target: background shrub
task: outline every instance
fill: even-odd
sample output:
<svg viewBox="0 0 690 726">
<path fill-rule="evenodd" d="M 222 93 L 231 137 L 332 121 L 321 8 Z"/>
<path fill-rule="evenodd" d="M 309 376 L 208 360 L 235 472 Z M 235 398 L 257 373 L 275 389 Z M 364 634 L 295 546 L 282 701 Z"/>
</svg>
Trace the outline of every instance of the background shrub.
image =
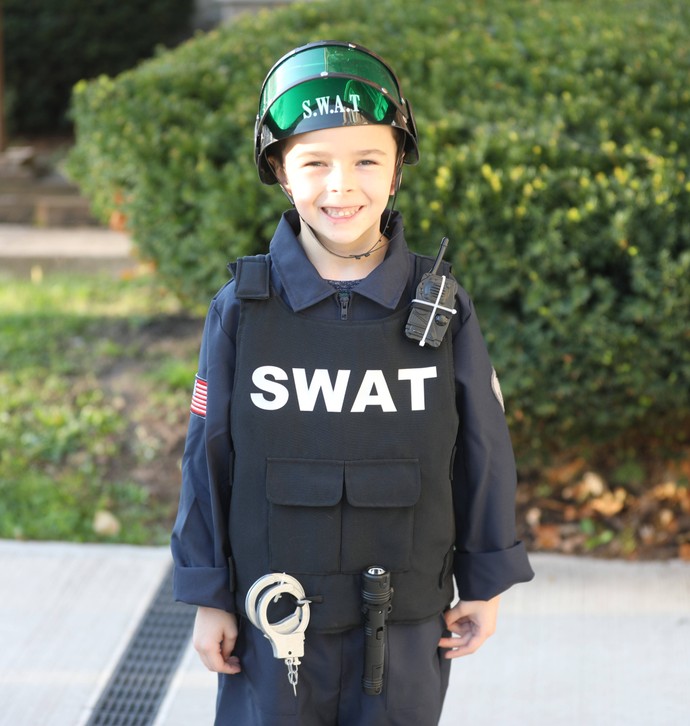
<svg viewBox="0 0 690 726">
<path fill-rule="evenodd" d="M 73 101 L 79 139 L 69 167 L 104 220 L 115 210 L 124 213 L 142 254 L 156 261 L 160 274 L 184 299 L 208 299 L 224 281 L 227 259 L 265 249 L 285 200 L 278 190 L 259 185 L 252 157 L 254 112 L 260 83 L 275 59 L 294 46 L 321 38 L 354 40 L 375 50 L 393 63 L 416 110 L 422 157 L 419 167 L 407 170 L 397 206 L 405 213 L 408 239 L 417 250 L 434 252 L 443 233 L 449 235 L 456 274 L 474 297 L 493 358 L 501 376 L 512 426 L 523 460 L 576 446 L 650 447 L 657 459 L 687 442 L 690 395 L 690 178 L 688 174 L 690 91 L 690 9 L 685 2 L 594 0 L 429 0 L 421 4 L 415 0 L 352 0 L 298 5 L 249 18 L 196 39 L 123 75 L 79 84 Z"/>
<path fill-rule="evenodd" d="M 4 0 L 5 59 L 8 107 L 8 124 L 14 133 L 30 134 L 63 131 L 70 126 L 65 114 L 69 106 L 72 85 L 82 78 L 92 78 L 102 73 L 114 74 L 132 66 L 141 59 L 151 55 L 158 44 L 175 44 L 188 35 L 194 0 L 149 0 L 142 2 L 110 0 Z"/>
</svg>

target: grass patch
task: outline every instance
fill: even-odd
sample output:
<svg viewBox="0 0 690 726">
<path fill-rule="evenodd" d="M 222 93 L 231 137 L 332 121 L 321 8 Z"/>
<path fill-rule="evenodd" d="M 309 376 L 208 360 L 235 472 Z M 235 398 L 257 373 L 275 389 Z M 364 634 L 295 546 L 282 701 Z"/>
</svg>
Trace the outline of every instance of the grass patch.
<svg viewBox="0 0 690 726">
<path fill-rule="evenodd" d="M 0 537 L 161 544 L 166 542 L 180 480 L 174 468 L 180 455 L 202 321 L 182 313 L 176 300 L 148 276 L 120 280 L 104 276 L 54 275 L 37 284 L 21 280 L 3 280 L 0 293 Z M 107 526 L 102 525 L 102 513 L 107 513 Z"/>
</svg>

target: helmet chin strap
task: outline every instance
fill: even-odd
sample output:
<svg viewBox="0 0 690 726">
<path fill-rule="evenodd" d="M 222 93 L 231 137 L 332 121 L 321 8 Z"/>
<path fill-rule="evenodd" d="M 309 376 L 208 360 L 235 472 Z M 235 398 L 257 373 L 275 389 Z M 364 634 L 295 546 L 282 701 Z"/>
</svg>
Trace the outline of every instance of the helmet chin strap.
<svg viewBox="0 0 690 726">
<path fill-rule="evenodd" d="M 290 194 L 282 183 L 279 183 L 280 188 L 288 199 L 291 205 L 295 206 L 293 197 Z"/>
</svg>

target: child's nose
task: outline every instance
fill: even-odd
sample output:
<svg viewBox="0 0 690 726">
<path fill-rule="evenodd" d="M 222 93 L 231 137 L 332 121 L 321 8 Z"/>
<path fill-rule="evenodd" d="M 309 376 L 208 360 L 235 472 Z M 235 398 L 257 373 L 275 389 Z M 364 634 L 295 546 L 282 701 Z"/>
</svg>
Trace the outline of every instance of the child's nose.
<svg viewBox="0 0 690 726">
<path fill-rule="evenodd" d="M 354 187 L 354 179 L 352 171 L 346 167 L 341 165 L 334 165 L 331 170 L 328 181 L 330 191 L 342 193 L 342 192 L 351 191 Z"/>
</svg>

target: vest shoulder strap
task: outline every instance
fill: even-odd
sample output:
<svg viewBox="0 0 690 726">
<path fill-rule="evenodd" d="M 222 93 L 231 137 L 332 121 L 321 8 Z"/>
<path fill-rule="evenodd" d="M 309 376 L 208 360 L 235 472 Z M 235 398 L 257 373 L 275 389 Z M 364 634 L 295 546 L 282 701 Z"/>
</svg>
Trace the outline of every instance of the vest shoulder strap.
<svg viewBox="0 0 690 726">
<path fill-rule="evenodd" d="M 270 254 L 240 257 L 234 264 L 229 266 L 235 280 L 235 294 L 238 299 L 264 300 L 270 298 Z"/>
<path fill-rule="evenodd" d="M 421 279 L 422 275 L 428 272 L 432 269 L 435 259 L 434 257 L 417 254 L 414 255 L 415 263 L 415 278 L 418 282 Z M 438 272 L 442 275 L 450 275 L 452 270 L 451 263 L 445 260 L 442 260 Z"/>
</svg>

